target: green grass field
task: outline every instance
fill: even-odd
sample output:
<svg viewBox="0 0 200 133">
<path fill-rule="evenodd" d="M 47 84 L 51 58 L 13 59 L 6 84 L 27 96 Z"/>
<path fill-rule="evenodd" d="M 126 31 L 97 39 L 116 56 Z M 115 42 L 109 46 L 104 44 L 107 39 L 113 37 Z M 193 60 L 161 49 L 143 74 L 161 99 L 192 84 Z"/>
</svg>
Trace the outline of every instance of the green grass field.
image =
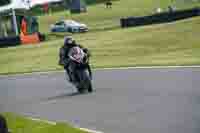
<svg viewBox="0 0 200 133">
<path fill-rule="evenodd" d="M 91 6 L 88 7 L 88 11 L 87 13 L 77 14 L 71 14 L 67 11 L 55 13 L 51 15 L 48 16 L 48 15 L 40 17 L 40 28 L 41 32 L 45 33 L 49 33 L 49 25 L 55 23 L 57 20 L 62 19 L 69 19 L 69 18 L 86 23 L 89 27 L 91 31 L 100 31 L 108 29 L 108 30 L 114 28 L 119 28 L 120 24 L 120 18 L 130 16 L 135 16 L 150 15 L 154 13 L 155 13 L 156 9 L 159 7 L 163 9 L 163 11 L 168 11 L 168 7 L 169 5 L 173 5 L 177 10 L 194 7 L 200 5 L 200 2 L 186 2 L 187 0 L 135 0 L 119 0 L 114 2 L 113 3 L 113 8 L 111 9 L 106 9 L 104 4 L 98 4 Z"/>
<path fill-rule="evenodd" d="M 92 53 L 91 64 L 93 68 L 128 66 L 140 66 L 163 65 L 196 65 L 200 64 L 200 52 L 199 54 L 200 46 L 199 44 L 200 40 L 199 36 L 200 34 L 200 17 L 179 21 L 173 23 L 163 24 L 133 28 L 123 29 L 119 27 L 121 17 L 128 16 L 132 16 L 152 14 L 155 10 L 156 7 L 161 7 L 166 10 L 171 0 L 165 0 L 161 2 L 160 0 L 139 1 L 131 0 L 122 0 L 114 2 L 113 9 L 105 9 L 104 4 L 99 4 L 89 7 L 88 12 L 78 15 L 70 15 L 67 11 L 39 17 L 40 23 L 40 28 L 43 33 L 47 34 L 47 41 L 39 44 L 39 45 L 20 46 L 0 49 L 1 56 L 0 57 L 0 74 L 9 74 L 40 71 L 45 71 L 62 70 L 62 67 L 58 66 L 58 52 L 60 47 L 63 43 L 63 35 L 71 35 L 80 43 L 91 50 Z M 49 33 L 48 29 L 50 24 L 61 18 L 72 18 L 88 24 L 91 29 L 90 32 L 82 34 L 68 34 L 70 33 L 53 34 Z M 191 3 L 187 4 L 176 4 L 180 8 L 187 8 L 200 4 L 198 3 Z M 181 3 L 180 1 L 175 3 Z"/>
<path fill-rule="evenodd" d="M 40 121 L 34 121 L 24 117 L 17 115 L 9 113 L 2 114 L 4 115 L 6 119 L 8 124 L 8 128 L 10 129 L 11 133 L 88 133 L 83 131 L 76 129 L 65 123 L 56 123 L 56 125 L 53 125 L 46 122 Z"/>
<path fill-rule="evenodd" d="M 115 30 L 102 32 L 81 34 L 74 35 L 78 42 L 82 42 L 83 45 L 91 50 L 92 54 L 91 63 L 94 68 L 105 67 L 133 66 L 160 65 L 195 65 L 200 64 L 200 44 L 199 46 L 200 38 L 199 39 L 200 31 L 200 17 L 190 19 L 181 21 L 175 23 L 141 27 L 140 28 L 118 29 Z M 28 72 L 37 71 L 58 70 L 62 69 L 58 64 L 58 53 L 59 49 L 63 42 L 63 39 L 57 39 L 59 40 L 49 41 L 36 46 L 23 46 L 12 48 L 8 48 L 0 49 L 1 56 L 0 57 L 0 73 L 9 73 Z"/>
</svg>

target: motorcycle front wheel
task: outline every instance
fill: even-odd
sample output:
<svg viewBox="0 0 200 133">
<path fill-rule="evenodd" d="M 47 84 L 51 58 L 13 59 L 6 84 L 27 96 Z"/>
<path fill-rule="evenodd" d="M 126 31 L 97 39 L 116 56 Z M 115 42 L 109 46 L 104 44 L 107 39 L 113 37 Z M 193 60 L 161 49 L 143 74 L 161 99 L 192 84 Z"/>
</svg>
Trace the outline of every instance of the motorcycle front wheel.
<svg viewBox="0 0 200 133">
<path fill-rule="evenodd" d="M 79 82 L 79 86 L 77 87 L 79 92 L 82 93 L 86 90 L 91 93 L 92 91 L 93 93 L 93 89 L 91 80 L 88 70 L 82 70 L 78 71 Z"/>
</svg>

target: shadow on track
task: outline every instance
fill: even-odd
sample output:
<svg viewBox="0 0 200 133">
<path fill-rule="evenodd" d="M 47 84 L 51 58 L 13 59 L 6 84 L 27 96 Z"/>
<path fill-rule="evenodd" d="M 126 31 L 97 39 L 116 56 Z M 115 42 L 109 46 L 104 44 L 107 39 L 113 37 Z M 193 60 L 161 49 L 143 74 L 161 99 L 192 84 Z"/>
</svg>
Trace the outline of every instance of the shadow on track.
<svg viewBox="0 0 200 133">
<path fill-rule="evenodd" d="M 69 93 L 65 94 L 67 93 L 59 95 L 51 97 L 46 98 L 46 101 L 54 100 L 63 99 L 69 97 L 71 97 L 79 95 L 84 95 L 77 92 L 72 92 L 74 93 Z M 44 100 L 43 99 L 43 101 L 44 101 Z"/>
<path fill-rule="evenodd" d="M 49 102 L 56 100 L 60 100 L 70 98 L 77 96 L 91 95 L 93 93 L 84 92 L 86 93 L 73 92 L 70 92 L 66 93 L 62 93 L 57 95 L 46 97 L 35 99 L 31 99 L 24 101 L 18 101 L 17 104 L 23 105 L 30 104 L 28 105 L 33 104 L 39 104 Z M 13 103 L 16 104 L 16 103 L 17 102 Z"/>
<path fill-rule="evenodd" d="M 59 100 L 69 98 L 76 96 L 84 95 L 88 95 L 92 93 L 86 93 L 88 92 L 82 93 L 77 92 L 73 92 L 71 93 L 66 93 L 55 96 L 50 97 L 42 99 L 40 99 L 40 102 L 45 102 L 55 100 Z"/>
</svg>

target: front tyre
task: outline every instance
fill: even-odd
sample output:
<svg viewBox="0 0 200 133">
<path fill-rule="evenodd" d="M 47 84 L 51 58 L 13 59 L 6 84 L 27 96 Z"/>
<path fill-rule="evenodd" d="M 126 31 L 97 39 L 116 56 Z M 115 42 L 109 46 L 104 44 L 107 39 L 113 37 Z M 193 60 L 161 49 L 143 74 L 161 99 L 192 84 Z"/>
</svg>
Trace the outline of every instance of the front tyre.
<svg viewBox="0 0 200 133">
<path fill-rule="evenodd" d="M 88 70 L 81 70 L 78 72 L 80 83 L 80 87 L 79 85 L 78 90 L 81 94 L 84 90 L 86 90 L 91 93 L 92 91 L 93 93 L 93 89 L 92 84 Z"/>
<path fill-rule="evenodd" d="M 91 80 L 89 81 L 90 83 L 89 82 L 88 92 L 92 93 L 93 92 L 93 88 L 92 85 Z"/>
</svg>

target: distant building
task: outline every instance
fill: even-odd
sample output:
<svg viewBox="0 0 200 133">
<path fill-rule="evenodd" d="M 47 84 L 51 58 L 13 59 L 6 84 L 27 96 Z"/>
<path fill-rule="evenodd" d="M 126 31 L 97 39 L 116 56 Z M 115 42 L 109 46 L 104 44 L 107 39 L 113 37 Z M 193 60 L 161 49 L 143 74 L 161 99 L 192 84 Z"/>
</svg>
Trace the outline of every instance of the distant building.
<svg viewBox="0 0 200 133">
<path fill-rule="evenodd" d="M 70 4 L 69 9 L 70 7 L 70 12 L 73 13 L 77 13 L 86 12 L 87 11 L 86 6 L 86 4 L 84 0 L 71 0 L 69 4 Z"/>
</svg>

